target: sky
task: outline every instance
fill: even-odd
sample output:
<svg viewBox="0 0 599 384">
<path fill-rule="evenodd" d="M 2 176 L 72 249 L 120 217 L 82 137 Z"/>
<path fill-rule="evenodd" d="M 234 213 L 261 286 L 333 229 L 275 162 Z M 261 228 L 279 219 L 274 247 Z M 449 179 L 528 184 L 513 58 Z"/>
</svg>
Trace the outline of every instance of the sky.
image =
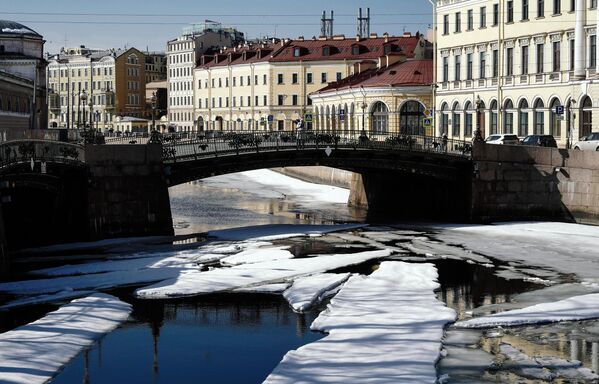
<svg viewBox="0 0 599 384">
<path fill-rule="evenodd" d="M 63 47 L 74 47 L 82 45 L 92 48 L 106 48 L 135 47 L 142 50 L 164 51 L 167 41 L 179 36 L 183 27 L 192 23 L 202 22 L 206 19 L 222 22 L 224 26 L 235 27 L 249 38 L 269 36 L 296 38 L 302 36 L 309 38 L 320 35 L 320 20 L 323 11 L 334 12 L 334 33 L 355 36 L 358 10 L 362 6 L 364 14 L 369 6 L 371 14 L 371 33 L 398 35 L 404 32 L 424 32 L 432 22 L 432 8 L 427 0 L 309 0 L 292 1 L 284 0 L 227 0 L 223 1 L 187 0 L 170 0 L 166 1 L 150 0 L 106 0 L 100 1 L 62 0 L 58 1 L 36 0 L 25 0 L 4 8 L 0 18 L 19 22 L 41 34 L 46 41 L 45 52 L 56 53 Z"/>
</svg>

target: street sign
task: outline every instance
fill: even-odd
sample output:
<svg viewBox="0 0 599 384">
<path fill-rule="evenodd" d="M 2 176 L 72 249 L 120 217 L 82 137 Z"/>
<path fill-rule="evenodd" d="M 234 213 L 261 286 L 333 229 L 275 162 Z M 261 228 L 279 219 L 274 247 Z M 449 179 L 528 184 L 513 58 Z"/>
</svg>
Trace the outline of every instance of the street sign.
<svg viewBox="0 0 599 384">
<path fill-rule="evenodd" d="M 304 117 L 305 122 L 310 123 L 312 122 L 313 117 L 312 113 L 308 112 L 306 113 L 305 114 L 305 119 Z"/>
<path fill-rule="evenodd" d="M 429 117 L 433 115 L 433 110 L 431 109 L 425 109 L 424 114 L 427 117 Z"/>
<path fill-rule="evenodd" d="M 272 115 L 268 115 L 268 122 L 271 123 L 273 122 L 274 118 L 274 116 Z"/>
<path fill-rule="evenodd" d="M 564 106 L 559 105 L 561 106 L 556 106 L 555 109 L 555 113 L 558 115 L 563 115 L 564 113 Z"/>
<path fill-rule="evenodd" d="M 431 127 L 432 125 L 432 118 L 424 118 L 423 121 L 423 126 L 426 127 Z"/>
<path fill-rule="evenodd" d="M 340 109 L 339 112 L 339 117 L 341 121 L 344 121 L 345 119 L 345 109 Z"/>
</svg>

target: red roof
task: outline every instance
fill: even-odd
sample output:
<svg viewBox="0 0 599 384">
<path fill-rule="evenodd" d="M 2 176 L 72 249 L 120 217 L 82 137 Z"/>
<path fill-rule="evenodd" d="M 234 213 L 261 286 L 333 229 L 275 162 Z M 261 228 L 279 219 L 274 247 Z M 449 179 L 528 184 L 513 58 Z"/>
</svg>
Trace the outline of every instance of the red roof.
<svg viewBox="0 0 599 384">
<path fill-rule="evenodd" d="M 283 43 L 258 44 L 236 48 L 228 48 L 212 55 L 204 55 L 197 64 L 201 67 L 211 67 L 251 63 L 260 61 L 281 62 L 305 61 L 342 60 L 371 60 L 387 55 L 404 55 L 408 58 L 413 58 L 416 48 L 422 39 L 418 36 L 384 37 L 374 37 L 358 39 L 341 38 L 302 40 L 304 39 L 290 40 Z"/>
<path fill-rule="evenodd" d="M 388 87 L 411 86 L 421 86 L 432 85 L 433 81 L 433 61 L 429 59 L 423 60 L 408 60 L 404 62 L 398 62 L 382 69 L 375 68 L 369 69 L 357 74 L 345 78 L 337 82 L 334 82 L 314 93 L 319 94 L 337 90 L 364 87 Z"/>
</svg>

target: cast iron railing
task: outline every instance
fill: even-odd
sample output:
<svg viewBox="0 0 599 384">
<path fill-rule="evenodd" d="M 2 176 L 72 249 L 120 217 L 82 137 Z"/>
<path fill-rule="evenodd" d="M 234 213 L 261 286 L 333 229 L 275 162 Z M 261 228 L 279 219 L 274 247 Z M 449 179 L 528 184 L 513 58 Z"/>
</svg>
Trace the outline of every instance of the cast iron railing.
<svg viewBox="0 0 599 384">
<path fill-rule="evenodd" d="M 17 140 L 0 143 L 0 169 L 21 163 L 29 163 L 33 160 L 35 162 L 49 162 L 71 164 L 80 163 L 84 163 L 84 147 L 81 145 L 55 141 L 41 140 Z"/>
</svg>

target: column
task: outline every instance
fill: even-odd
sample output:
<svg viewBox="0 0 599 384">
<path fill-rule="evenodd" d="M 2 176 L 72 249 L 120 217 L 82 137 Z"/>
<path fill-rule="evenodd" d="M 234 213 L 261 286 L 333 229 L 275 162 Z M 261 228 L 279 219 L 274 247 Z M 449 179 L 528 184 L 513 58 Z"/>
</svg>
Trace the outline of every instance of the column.
<svg viewBox="0 0 599 384">
<path fill-rule="evenodd" d="M 575 21 L 575 52 L 574 75 L 574 79 L 581 79 L 585 78 L 585 43 L 586 39 L 584 27 L 585 21 L 585 0 L 576 0 Z"/>
</svg>

